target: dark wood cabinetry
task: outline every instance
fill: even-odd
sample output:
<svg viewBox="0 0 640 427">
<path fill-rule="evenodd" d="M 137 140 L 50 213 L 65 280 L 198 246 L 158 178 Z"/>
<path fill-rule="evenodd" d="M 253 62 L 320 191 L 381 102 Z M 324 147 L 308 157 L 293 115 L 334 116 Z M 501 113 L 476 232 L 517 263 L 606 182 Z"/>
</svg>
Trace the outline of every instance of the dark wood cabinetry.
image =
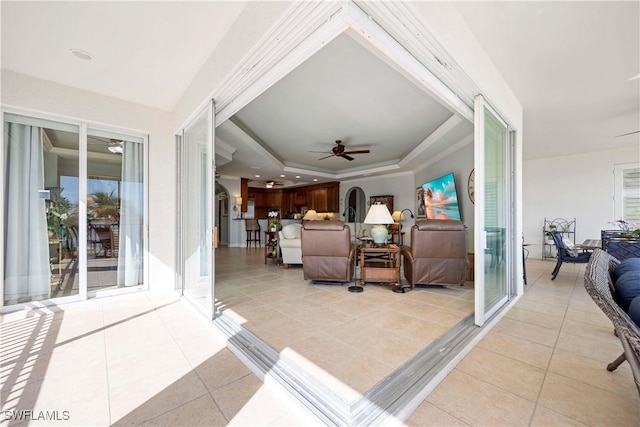
<svg viewBox="0 0 640 427">
<path fill-rule="evenodd" d="M 338 212 L 340 208 L 339 199 L 339 182 L 324 183 L 286 189 L 272 189 L 248 187 L 241 186 L 243 205 L 250 199 L 254 200 L 254 212 L 255 218 L 265 218 L 269 210 L 279 210 L 283 217 L 293 213 L 300 213 L 303 207 L 316 210 L 318 212 Z"/>
<path fill-rule="evenodd" d="M 309 191 L 309 200 L 310 198 L 309 208 L 315 210 L 319 212 L 328 212 L 327 206 L 328 190 L 325 188 L 319 188 L 315 189 Z"/>
<path fill-rule="evenodd" d="M 273 209 L 282 210 L 282 190 L 266 189 L 265 206 L 268 209 Z"/>
<path fill-rule="evenodd" d="M 293 203 L 294 207 L 301 207 L 306 206 L 308 205 L 307 198 L 307 191 L 302 189 L 300 189 L 292 190 L 293 197 L 294 201 Z"/>
<path fill-rule="evenodd" d="M 245 178 L 241 178 L 241 193 L 242 201 L 240 209 L 241 213 L 243 213 L 247 212 L 248 202 L 248 182 L 249 180 Z"/>
<path fill-rule="evenodd" d="M 339 205 L 339 182 L 331 182 L 327 183 L 319 184 L 307 187 L 307 208 L 316 210 L 318 212 L 338 212 L 340 208 Z"/>
</svg>

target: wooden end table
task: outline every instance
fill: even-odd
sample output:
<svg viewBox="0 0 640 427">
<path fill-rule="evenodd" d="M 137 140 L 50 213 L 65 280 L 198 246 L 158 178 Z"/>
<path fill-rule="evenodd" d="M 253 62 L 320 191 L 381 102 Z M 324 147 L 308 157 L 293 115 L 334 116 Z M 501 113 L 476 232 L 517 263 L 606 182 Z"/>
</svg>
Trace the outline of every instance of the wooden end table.
<svg viewBox="0 0 640 427">
<path fill-rule="evenodd" d="M 400 248 L 396 243 L 380 245 L 371 244 L 359 247 L 360 273 L 360 284 L 367 282 L 392 283 L 396 287 L 401 287 L 400 262 Z"/>
<path fill-rule="evenodd" d="M 277 231 L 265 231 L 265 265 L 269 259 L 273 260 L 277 264 L 279 265 L 281 260 L 279 244 Z"/>
</svg>

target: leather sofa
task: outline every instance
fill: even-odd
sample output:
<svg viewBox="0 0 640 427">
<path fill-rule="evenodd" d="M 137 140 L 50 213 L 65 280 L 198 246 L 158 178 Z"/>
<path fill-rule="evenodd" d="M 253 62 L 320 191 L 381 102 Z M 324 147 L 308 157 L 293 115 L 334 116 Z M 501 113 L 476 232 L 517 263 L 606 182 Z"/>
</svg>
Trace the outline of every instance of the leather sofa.
<svg viewBox="0 0 640 427">
<path fill-rule="evenodd" d="M 284 268 L 288 268 L 288 264 L 302 264 L 301 232 L 301 224 L 295 223 L 283 226 L 281 230 L 278 232 L 280 249 L 281 249 L 282 261 Z"/>
<path fill-rule="evenodd" d="M 403 258 L 404 274 L 412 289 L 416 284 L 431 285 L 464 285 L 468 264 L 466 245 L 466 232 L 464 224 L 460 221 L 454 220 L 420 220 L 411 229 L 411 244 L 402 246 L 401 251 Z"/>
<path fill-rule="evenodd" d="M 305 280 L 340 282 L 350 282 L 353 278 L 355 255 L 355 247 L 352 243 L 350 227 L 342 221 L 334 220 L 321 220 L 317 221 L 303 221 L 301 232 L 303 275 Z"/>
</svg>

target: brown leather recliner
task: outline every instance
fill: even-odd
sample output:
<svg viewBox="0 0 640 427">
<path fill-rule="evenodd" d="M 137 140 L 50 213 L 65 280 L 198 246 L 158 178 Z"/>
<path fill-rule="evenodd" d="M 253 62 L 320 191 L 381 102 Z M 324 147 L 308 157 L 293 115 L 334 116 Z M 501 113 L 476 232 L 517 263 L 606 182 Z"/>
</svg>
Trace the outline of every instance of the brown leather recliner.
<svg viewBox="0 0 640 427">
<path fill-rule="evenodd" d="M 350 227 L 342 221 L 334 220 L 320 220 L 316 221 L 304 221 L 301 230 L 301 239 L 303 274 L 305 280 L 347 282 L 352 281 L 355 261 L 355 248 L 351 241 Z"/>
<path fill-rule="evenodd" d="M 435 285 L 445 285 L 452 284 L 463 285 L 467 274 L 468 262 L 466 247 L 466 233 L 464 224 L 460 221 L 454 220 L 420 220 L 411 229 L 411 246 L 402 246 L 401 250 L 404 260 L 404 274 L 412 289 L 416 284 Z"/>
</svg>

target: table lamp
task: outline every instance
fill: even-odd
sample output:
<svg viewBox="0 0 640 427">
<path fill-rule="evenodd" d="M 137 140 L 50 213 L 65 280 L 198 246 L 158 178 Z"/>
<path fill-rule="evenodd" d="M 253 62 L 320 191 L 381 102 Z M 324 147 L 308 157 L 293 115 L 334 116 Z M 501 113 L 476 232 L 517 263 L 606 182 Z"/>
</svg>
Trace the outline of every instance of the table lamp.
<svg viewBox="0 0 640 427">
<path fill-rule="evenodd" d="M 308 210 L 302 219 L 306 221 L 307 220 L 318 220 L 322 219 L 320 217 L 315 210 L 311 209 L 309 210 Z"/>
<path fill-rule="evenodd" d="M 237 218 L 241 218 L 242 216 L 242 210 L 241 212 L 242 206 L 242 197 L 236 197 L 235 201 L 237 208 L 238 215 L 237 213 Z"/>
<path fill-rule="evenodd" d="M 370 231 L 370 235 L 375 244 L 383 244 L 386 242 L 388 235 L 386 224 L 392 224 L 395 222 L 386 205 L 376 203 L 371 206 L 364 221 L 365 224 L 374 224 Z"/>
</svg>

